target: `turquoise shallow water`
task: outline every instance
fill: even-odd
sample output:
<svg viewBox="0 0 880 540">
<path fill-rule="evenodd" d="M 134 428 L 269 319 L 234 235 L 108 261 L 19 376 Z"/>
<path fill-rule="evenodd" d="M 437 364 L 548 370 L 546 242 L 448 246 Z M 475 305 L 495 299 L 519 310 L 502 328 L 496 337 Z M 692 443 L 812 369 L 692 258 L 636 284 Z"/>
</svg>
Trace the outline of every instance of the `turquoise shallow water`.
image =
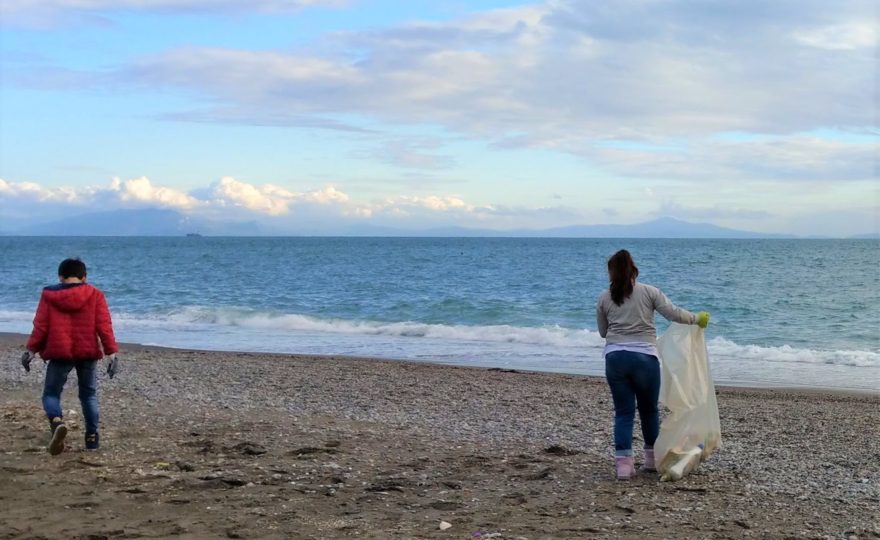
<svg viewBox="0 0 880 540">
<path fill-rule="evenodd" d="M 54 281 L 58 262 L 66 256 L 80 256 L 89 264 L 90 280 L 107 292 L 122 340 L 198 348 L 363 355 L 594 374 L 602 373 L 601 340 L 595 331 L 594 300 L 606 285 L 605 259 L 621 246 L 631 250 L 641 271 L 641 280 L 661 288 L 675 303 L 690 310 L 711 310 L 713 318 L 707 336 L 716 379 L 747 383 L 880 389 L 880 242 L 873 240 L 720 240 L 332 238 L 0 238 L 6 287 L 0 293 L 0 330 L 27 332 L 41 287 Z"/>
</svg>

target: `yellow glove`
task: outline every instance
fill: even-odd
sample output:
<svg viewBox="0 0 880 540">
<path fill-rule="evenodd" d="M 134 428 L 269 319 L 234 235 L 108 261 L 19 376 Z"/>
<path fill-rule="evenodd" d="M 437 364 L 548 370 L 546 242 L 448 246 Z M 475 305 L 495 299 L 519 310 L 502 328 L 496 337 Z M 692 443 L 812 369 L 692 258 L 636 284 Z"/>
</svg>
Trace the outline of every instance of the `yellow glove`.
<svg viewBox="0 0 880 540">
<path fill-rule="evenodd" d="M 699 327 L 704 329 L 708 326 L 710 319 L 710 313 L 706 311 L 702 311 L 697 314 L 697 318 L 696 322 Z"/>
</svg>

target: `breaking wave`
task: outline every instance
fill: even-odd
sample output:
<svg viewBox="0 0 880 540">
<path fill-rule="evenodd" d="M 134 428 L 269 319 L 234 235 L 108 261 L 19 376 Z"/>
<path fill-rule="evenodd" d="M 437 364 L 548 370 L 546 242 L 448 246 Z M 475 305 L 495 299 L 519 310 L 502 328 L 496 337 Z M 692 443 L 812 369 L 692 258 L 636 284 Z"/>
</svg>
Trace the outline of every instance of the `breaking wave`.
<svg viewBox="0 0 880 540">
<path fill-rule="evenodd" d="M 272 313 L 243 309 L 190 306 L 165 314 L 115 314 L 114 319 L 119 327 L 162 329 L 168 332 L 200 330 L 209 331 L 211 326 L 244 328 L 257 332 L 303 332 L 307 333 L 385 336 L 392 338 L 421 338 L 455 342 L 476 342 L 520 344 L 557 349 L 582 349 L 595 356 L 604 344 L 604 340 L 594 331 L 586 329 L 574 329 L 557 326 L 529 327 L 506 325 L 492 325 L 478 326 L 413 322 L 390 322 L 325 318 L 299 314 Z M 880 367 L 880 352 L 868 350 L 821 350 L 795 347 L 785 344 L 777 346 L 742 345 L 721 337 L 713 337 L 708 342 L 710 357 L 716 360 L 733 363 L 738 361 L 846 366 L 853 367 Z M 21 332 L 29 331 L 33 314 L 20 311 L 0 311 L 0 329 Z"/>
</svg>

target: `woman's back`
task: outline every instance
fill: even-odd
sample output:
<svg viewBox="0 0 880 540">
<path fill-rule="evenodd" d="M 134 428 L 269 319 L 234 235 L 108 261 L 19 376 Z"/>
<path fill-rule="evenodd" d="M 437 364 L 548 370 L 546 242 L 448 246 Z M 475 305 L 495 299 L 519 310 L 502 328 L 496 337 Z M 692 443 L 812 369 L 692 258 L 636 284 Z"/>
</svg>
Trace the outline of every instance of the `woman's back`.
<svg viewBox="0 0 880 540">
<path fill-rule="evenodd" d="M 607 343 L 656 343 L 656 330 L 654 322 L 654 310 L 658 311 L 668 320 L 685 324 L 692 324 L 697 320 L 695 315 L 674 305 L 660 290 L 653 286 L 636 282 L 630 295 L 618 306 L 613 300 L 610 290 L 606 290 L 600 295 L 597 305 L 597 321 L 600 335 L 606 338 Z"/>
</svg>

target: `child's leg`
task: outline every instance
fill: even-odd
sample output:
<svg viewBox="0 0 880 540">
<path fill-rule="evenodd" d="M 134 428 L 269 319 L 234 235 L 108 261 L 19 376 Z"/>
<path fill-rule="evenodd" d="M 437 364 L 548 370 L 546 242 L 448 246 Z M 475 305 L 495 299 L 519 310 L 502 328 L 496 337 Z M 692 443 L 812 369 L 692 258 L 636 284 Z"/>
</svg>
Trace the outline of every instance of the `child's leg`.
<svg viewBox="0 0 880 540">
<path fill-rule="evenodd" d="M 99 421 L 99 413 L 97 391 L 97 360 L 89 360 L 75 362 L 77 372 L 79 393 L 79 397 L 81 404 L 86 426 L 86 436 L 98 433 Z"/>
<path fill-rule="evenodd" d="M 63 413 L 61 405 L 61 395 L 69 373 L 74 363 L 55 360 L 50 360 L 47 365 L 42 398 L 43 407 L 52 428 L 54 429 L 54 425 L 60 422 L 63 417 Z"/>
</svg>

